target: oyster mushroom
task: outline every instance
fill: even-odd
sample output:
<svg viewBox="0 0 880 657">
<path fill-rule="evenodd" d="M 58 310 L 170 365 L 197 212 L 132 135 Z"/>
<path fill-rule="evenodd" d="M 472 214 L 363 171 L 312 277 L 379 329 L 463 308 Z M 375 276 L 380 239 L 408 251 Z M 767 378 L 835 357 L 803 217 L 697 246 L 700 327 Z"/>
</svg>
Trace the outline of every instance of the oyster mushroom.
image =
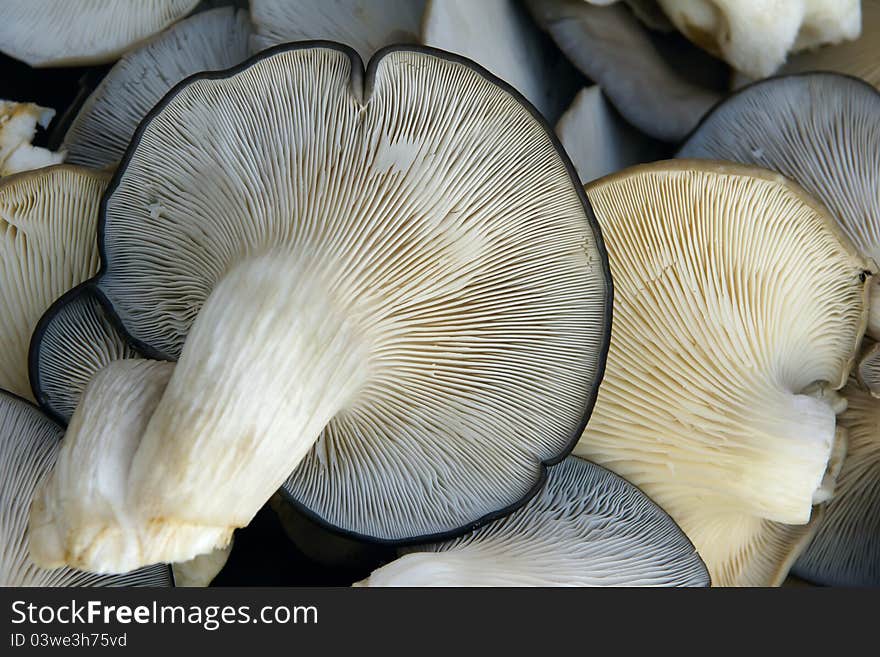
<svg viewBox="0 0 880 657">
<path fill-rule="evenodd" d="M 195 76 L 168 95 L 139 128 L 105 199 L 101 236 L 105 267 L 95 284 L 140 352 L 180 359 L 151 414 L 138 411 L 140 435 L 116 439 L 133 450 L 124 478 L 130 506 L 95 523 L 95 514 L 67 512 L 64 480 L 47 490 L 32 522 L 45 528 L 39 558 L 113 570 L 139 563 L 183 560 L 227 542 L 234 528 L 245 525 L 279 486 L 321 522 L 372 540 L 399 543 L 456 536 L 516 509 L 541 489 L 547 466 L 564 458 L 587 421 L 602 374 L 610 322 L 611 284 L 601 238 L 573 168 L 544 120 L 515 91 L 469 60 L 426 48 L 400 47 L 382 51 L 364 72 L 354 51 L 322 42 L 269 50 L 234 71 Z M 80 432 L 71 426 L 57 471 L 64 472 L 94 451 L 94 440 L 114 441 L 113 431 Z M 118 394 L 93 382 L 96 400 Z M 119 541 L 104 546 L 85 539 L 102 534 Z M 88 388 L 77 413 L 90 418 Z"/>
<path fill-rule="evenodd" d="M 867 262 L 861 258 L 823 206 L 781 175 L 754 167 L 701 160 L 674 160 L 633 167 L 589 184 L 587 190 L 605 236 L 615 284 L 614 321 L 607 370 L 591 420 L 573 453 L 609 468 L 639 487 L 672 516 L 696 546 L 716 586 L 779 584 L 815 529 L 818 515 L 814 507 L 830 498 L 845 447 L 845 435 L 836 425 L 836 415 L 845 405 L 834 391 L 844 386 L 867 320 Z"/>
</svg>

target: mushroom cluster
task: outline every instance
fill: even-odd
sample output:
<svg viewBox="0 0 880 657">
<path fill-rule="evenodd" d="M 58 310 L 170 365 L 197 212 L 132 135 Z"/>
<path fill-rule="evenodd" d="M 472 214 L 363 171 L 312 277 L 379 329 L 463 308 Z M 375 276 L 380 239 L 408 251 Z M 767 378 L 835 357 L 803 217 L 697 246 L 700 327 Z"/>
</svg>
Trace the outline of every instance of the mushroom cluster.
<svg viewBox="0 0 880 657">
<path fill-rule="evenodd" d="M 2 11 L 0 119 L 0 584 L 45 586 L 205 586 L 209 584 L 352 584 L 363 586 L 779 586 L 788 578 L 820 585 L 880 585 L 880 85 L 872 26 L 880 20 L 880 1 L 781 0 L 769 10 L 758 2 L 686 0 L 259 0 L 201 3 L 194 0 L 8 0 Z"/>
</svg>

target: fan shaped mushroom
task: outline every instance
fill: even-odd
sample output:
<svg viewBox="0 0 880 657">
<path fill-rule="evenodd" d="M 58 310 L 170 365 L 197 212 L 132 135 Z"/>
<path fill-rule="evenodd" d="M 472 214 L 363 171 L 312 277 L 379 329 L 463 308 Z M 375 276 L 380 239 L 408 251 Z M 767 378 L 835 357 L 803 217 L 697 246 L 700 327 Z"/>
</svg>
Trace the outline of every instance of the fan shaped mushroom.
<svg viewBox="0 0 880 657">
<path fill-rule="evenodd" d="M 797 182 L 830 210 L 844 232 L 866 258 L 880 264 L 880 93 L 863 81 L 833 73 L 811 73 L 775 78 L 755 83 L 732 95 L 705 118 L 679 151 L 677 157 L 719 159 L 755 165 L 777 171 Z M 880 338 L 880 284 L 879 280 L 871 289 L 872 301 L 868 332 L 875 339 Z"/>
<path fill-rule="evenodd" d="M 661 6 L 673 24 L 693 42 L 711 53 L 722 57 L 736 69 L 757 78 L 771 75 L 785 62 L 788 53 L 858 38 L 861 28 L 860 0 L 780 0 L 770 3 L 759 0 L 658 0 Z"/>
<path fill-rule="evenodd" d="M 552 37 L 576 67 L 600 86 L 619 112 L 633 125 L 646 134 L 664 141 L 680 141 L 721 97 L 718 92 L 683 76 L 700 67 L 699 49 L 693 48 L 697 55 L 691 58 L 688 68 L 675 69 L 666 61 L 645 29 L 626 6 L 595 6 L 581 0 L 527 0 L 527 5 L 538 22 Z"/>
<path fill-rule="evenodd" d="M 819 523 L 817 533 L 793 567 L 793 572 L 799 577 L 818 584 L 845 586 L 880 586 L 880 402 L 859 386 L 855 381 L 851 381 L 843 391 L 849 404 L 839 418 L 839 423 L 848 430 L 848 450 L 837 480 L 837 491 L 827 506 L 824 517 Z"/>
<path fill-rule="evenodd" d="M 817 524 L 813 505 L 829 499 L 846 441 L 834 418 L 843 406 L 834 390 L 844 386 L 867 318 L 866 264 L 822 206 L 784 176 L 754 167 L 698 160 L 675 160 L 633 167 L 586 186 L 605 238 L 615 286 L 614 323 L 606 372 L 590 422 L 573 453 L 613 470 L 643 490 L 672 516 L 693 542 L 707 566 L 714 585 L 772 585 L 780 583 Z"/>
<path fill-rule="evenodd" d="M 101 575 L 64 568 L 48 570 L 37 567 L 31 559 L 28 550 L 28 512 L 35 489 L 44 476 L 49 472 L 56 458 L 63 431 L 31 404 L 4 391 L 0 391 L 0 496 L 0 538 L 3 548 L 0 552 L 0 586 L 171 586 L 171 573 L 166 565 L 157 565 L 120 575 Z"/>
<path fill-rule="evenodd" d="M 557 121 L 581 84 L 580 77 L 548 37 L 538 27 L 526 9 L 514 0 L 427 0 L 422 23 L 422 43 L 468 57 L 510 84 L 526 97 L 551 123 Z"/>
<path fill-rule="evenodd" d="M 358 586 L 709 586 L 709 574 L 690 541 L 670 517 L 637 488 L 609 471 L 576 457 L 570 457 L 550 470 L 547 484 L 535 498 L 514 513 L 455 540 L 404 549 L 398 559 L 378 569 Z"/>
<path fill-rule="evenodd" d="M 419 42 L 420 26 L 426 0 L 335 0 L 331 3 L 324 0 L 300 0 L 294 3 L 287 0 L 250 0 L 250 14 L 255 33 L 251 40 L 251 51 L 255 53 L 270 47 L 290 42 L 308 40 L 326 40 L 340 42 L 352 47 L 365 62 L 381 48 L 395 44 L 414 44 Z"/>
<path fill-rule="evenodd" d="M 556 127 L 556 132 L 573 163 L 582 181 L 587 182 L 635 164 L 661 159 L 664 152 L 662 144 L 649 139 L 628 125 L 607 102 L 600 87 L 593 86 L 584 89 L 577 95 L 571 106 L 560 119 Z"/>
<path fill-rule="evenodd" d="M 62 148 L 68 152 L 67 162 L 100 169 L 115 165 L 121 158 L 139 123 L 154 105 L 176 84 L 189 75 L 203 71 L 225 69 L 238 64 L 248 57 L 248 43 L 250 27 L 246 12 L 228 6 L 196 14 L 177 23 L 141 47 L 126 54 L 109 72 L 85 102 L 65 134 Z"/>
<path fill-rule="evenodd" d="M 55 153 L 49 150 L 31 145 L 38 125 L 44 129 L 48 126 L 55 114 L 54 110 L 31 103 L 20 103 L 0 99 L 0 177 L 64 162 L 65 153 Z"/>
<path fill-rule="evenodd" d="M 106 535 L 130 532 L 131 551 L 91 544 L 91 554 L 78 554 L 78 517 L 50 511 L 65 500 L 64 485 L 45 495 L 47 514 L 68 524 L 60 549 L 47 538 L 47 552 L 100 569 L 116 568 L 133 553 L 155 560 L 179 561 L 227 540 L 233 529 L 245 525 L 279 486 L 324 524 L 373 540 L 399 542 L 458 535 L 522 505 L 544 482 L 546 466 L 564 458 L 586 423 L 603 369 L 610 322 L 610 276 L 598 228 L 572 166 L 542 118 L 513 90 L 467 59 L 425 48 L 389 48 L 372 60 L 366 73 L 352 49 L 312 43 L 266 51 L 236 71 L 198 75 L 172 91 L 142 124 L 105 197 L 101 236 L 105 268 L 95 283 L 137 348 L 148 355 L 180 356 L 171 378 L 136 442 L 126 483 L 130 505 L 124 517 L 104 516 Z M 72 424 L 67 441 L 113 440 L 110 430 L 79 438 Z M 37 523 L 53 523 L 36 512 Z"/>
<path fill-rule="evenodd" d="M 31 398 L 27 359 L 31 336 L 41 316 L 56 299 L 97 272 L 99 257 L 95 239 L 101 195 L 109 181 L 109 175 L 78 167 L 59 165 L 11 176 L 0 182 L 0 387 L 24 398 Z"/>
<path fill-rule="evenodd" d="M 91 0 L 4 0 L 3 19 L 0 23 L 0 51 L 35 67 L 84 65 L 108 62 L 117 58 L 127 50 L 186 15 L 198 4 L 198 0 Z"/>
</svg>

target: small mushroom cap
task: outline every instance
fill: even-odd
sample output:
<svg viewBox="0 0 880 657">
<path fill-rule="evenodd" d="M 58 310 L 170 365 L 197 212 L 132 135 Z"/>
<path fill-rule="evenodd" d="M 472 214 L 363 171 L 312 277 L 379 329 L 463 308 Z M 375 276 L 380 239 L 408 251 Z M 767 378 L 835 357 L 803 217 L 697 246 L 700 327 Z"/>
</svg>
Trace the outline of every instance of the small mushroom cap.
<svg viewBox="0 0 880 657">
<path fill-rule="evenodd" d="M 799 184 L 828 208 L 846 235 L 869 262 L 866 267 L 875 272 L 880 261 L 880 93 L 863 81 L 833 73 L 811 73 L 770 79 L 755 83 L 732 95 L 703 120 L 678 153 L 677 157 L 718 159 L 755 165 L 777 171 Z M 872 300 L 868 334 L 880 339 L 880 288 L 877 283 L 871 290 Z"/>
<path fill-rule="evenodd" d="M 583 182 L 591 181 L 633 165 L 663 158 L 665 150 L 662 144 L 641 134 L 624 121 L 606 99 L 599 86 L 592 86 L 581 91 L 557 124 L 556 131 Z"/>
<path fill-rule="evenodd" d="M 581 76 L 572 67 L 547 35 L 543 33 L 523 6 L 514 0 L 428 0 L 422 23 L 422 42 L 427 45 L 468 57 L 511 85 L 536 107 L 549 122 L 556 123 L 582 82 Z"/>
<path fill-rule="evenodd" d="M 797 576 L 818 584 L 841 586 L 880 586 L 880 402 L 861 387 L 854 379 L 841 391 L 849 403 L 839 418 L 839 422 L 848 432 L 848 449 L 839 474 L 835 494 L 828 504 L 815 536 L 794 566 L 793 571 Z"/>
<path fill-rule="evenodd" d="M 880 28 L 880 0 L 862 0 L 861 8 L 862 20 L 861 34 L 857 39 L 802 52 L 790 57 L 784 66 L 779 70 L 779 74 L 788 74 L 815 71 L 832 71 L 860 78 L 880 90 L 880 44 L 877 39 Z"/>
<path fill-rule="evenodd" d="M 780 582 L 804 540 L 815 504 L 829 497 L 843 444 L 834 419 L 842 404 L 830 390 L 844 385 L 867 319 L 867 282 L 860 275 L 866 265 L 826 211 L 794 183 L 771 171 L 714 161 L 676 160 L 633 167 L 586 186 L 606 239 L 615 284 L 614 319 L 608 363 L 596 407 L 574 453 L 610 468 L 640 488 L 672 516 L 698 548 L 716 585 L 770 585 Z"/>
<path fill-rule="evenodd" d="M 203 71 L 225 69 L 238 64 L 248 57 L 248 41 L 251 29 L 246 13 L 228 6 L 196 14 L 177 23 L 142 46 L 125 54 L 113 67 L 85 102 L 65 134 L 62 148 L 67 150 L 67 162 L 99 169 L 114 165 L 120 160 L 138 125 L 154 105 L 176 84 L 189 75 Z"/>
<path fill-rule="evenodd" d="M 866 340 L 859 362 L 857 374 L 859 382 L 874 396 L 880 398 L 880 343 L 874 342 L 870 340 Z"/>
<path fill-rule="evenodd" d="M 400 558 L 373 572 L 360 586 L 707 586 L 711 583 L 706 568 L 690 541 L 670 517 L 637 488 L 611 472 L 576 457 L 570 457 L 550 469 L 547 485 L 527 504 L 512 514 L 455 540 L 405 549 Z"/>
<path fill-rule="evenodd" d="M 108 175 L 78 167 L 59 165 L 11 176 L 0 183 L 0 387 L 22 397 L 31 398 L 31 389 L 28 377 L 28 352 L 31 336 L 40 318 L 56 299 L 97 272 L 99 256 L 95 237 L 101 196 L 109 180 Z"/>
<path fill-rule="evenodd" d="M 21 103 L 0 99 L 0 177 L 60 163 L 64 160 L 64 153 L 55 153 L 43 148 L 31 146 L 38 125 L 44 129 L 48 126 L 55 114 L 54 110 L 31 103 Z"/>
<path fill-rule="evenodd" d="M 376 540 L 401 541 L 459 533 L 523 503 L 543 481 L 544 466 L 564 457 L 587 418 L 601 373 L 610 315 L 610 282 L 600 235 L 572 166 L 544 121 L 516 92 L 468 60 L 422 47 L 385 49 L 365 71 L 353 51 L 315 43 L 267 51 L 236 71 L 193 78 L 167 96 L 140 128 L 106 199 L 102 236 L 106 267 L 97 284 L 135 344 L 149 355 L 183 356 L 150 425 L 152 455 L 195 465 L 187 450 L 205 447 L 200 434 L 222 432 L 228 450 L 266 419 L 284 418 L 252 454 L 253 473 L 230 461 L 230 472 L 201 467 L 204 508 L 149 472 L 189 482 L 196 472 L 161 470 L 142 459 L 143 485 L 190 518 L 230 514 L 233 527 L 245 523 L 299 463 L 285 487 L 292 497 L 329 525 Z M 299 454 L 288 443 L 304 439 L 287 414 L 266 412 L 267 402 L 290 410 L 301 396 L 322 408 L 304 415 L 318 430 Z M 254 490 L 227 503 L 214 493 L 245 473 Z M 224 298 L 254 305 L 231 317 Z M 237 357 L 206 358 L 201 349 L 217 354 L 221 342 Z M 204 399 L 184 410 L 172 406 L 194 394 Z M 291 460 L 290 469 L 273 485 L 278 470 Z"/>
<path fill-rule="evenodd" d="M 295 3 L 288 0 L 250 0 L 250 14 L 255 33 L 251 40 L 251 52 L 256 53 L 273 46 L 291 42 L 309 40 L 325 40 L 343 43 L 355 50 L 364 61 L 368 61 L 377 51 L 392 44 L 419 44 L 420 27 L 426 0 L 299 0 Z"/>
<path fill-rule="evenodd" d="M 171 586 L 170 569 L 164 565 L 152 566 L 122 575 L 102 575 L 68 569 L 41 569 L 32 562 L 28 549 L 28 516 L 32 498 L 37 485 L 49 472 L 54 464 L 64 430 L 47 418 L 34 405 L 0 390 L 0 488 L 0 539 L 4 548 L 0 551 L 0 586 Z"/>
<path fill-rule="evenodd" d="M 0 23 L 0 51 L 34 67 L 67 66 L 98 64 L 114 60 L 130 48 L 186 15 L 198 4 L 197 0 L 66 0 L 3 0 L 3 19 Z"/>
<path fill-rule="evenodd" d="M 686 78 L 663 58 L 646 30 L 628 8 L 622 5 L 594 6 L 582 0 L 527 0 L 527 4 L 536 20 L 549 33 L 575 66 L 602 88 L 604 92 L 626 120 L 646 134 L 664 141 L 678 141 L 691 131 L 701 118 L 720 98 L 719 94 Z M 697 57 L 691 60 L 690 68 L 697 68 Z"/>
<path fill-rule="evenodd" d="M 114 327 L 88 282 L 66 294 L 53 304 L 40 320 L 34 332 L 30 348 L 30 378 L 34 396 L 40 405 L 53 419 L 64 425 L 69 422 L 87 385 L 98 371 L 113 361 L 142 357 Z"/>
<path fill-rule="evenodd" d="M 673 24 L 692 41 L 709 52 L 723 58 L 736 69 L 755 77 L 771 76 L 785 61 L 788 53 L 859 37 L 861 26 L 860 0 L 780 0 L 770 3 L 760 0 L 658 0 Z"/>
</svg>

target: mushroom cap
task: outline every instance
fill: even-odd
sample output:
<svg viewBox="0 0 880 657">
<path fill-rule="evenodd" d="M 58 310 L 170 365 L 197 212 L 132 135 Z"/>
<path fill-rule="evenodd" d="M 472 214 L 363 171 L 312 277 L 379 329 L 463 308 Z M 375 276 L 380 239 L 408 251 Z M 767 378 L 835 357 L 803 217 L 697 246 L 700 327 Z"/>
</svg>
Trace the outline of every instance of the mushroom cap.
<svg viewBox="0 0 880 657">
<path fill-rule="evenodd" d="M 324 312 L 326 284 L 350 319 L 332 325 L 363 338 L 362 323 L 368 326 L 369 354 L 352 356 L 358 368 L 371 364 L 364 383 L 328 425 L 284 486 L 292 498 L 321 522 L 374 540 L 401 541 L 458 534 L 516 508 L 537 492 L 545 477 L 545 466 L 563 459 L 586 423 L 603 369 L 610 322 L 611 285 L 601 236 L 573 167 L 539 114 L 514 90 L 469 60 L 425 47 L 388 48 L 372 59 L 366 73 L 352 49 L 314 41 L 266 51 L 236 70 L 195 76 L 171 91 L 140 126 L 106 196 L 101 231 L 104 268 L 96 284 L 136 347 L 145 354 L 178 357 L 196 316 L 205 330 L 189 349 L 209 348 L 229 319 L 198 315 L 207 298 L 259 282 L 261 288 L 278 283 L 277 273 L 263 274 L 277 260 L 302 269 L 290 280 L 297 294 L 310 295 L 309 312 Z M 255 330 L 283 331 L 269 340 L 289 340 L 285 322 L 246 329 L 256 350 Z M 202 367 L 201 355 L 179 365 L 168 389 L 187 388 L 180 367 Z M 275 348 L 259 346 L 268 367 L 279 373 Z M 236 400 L 245 391 L 222 391 Z"/>
<path fill-rule="evenodd" d="M 35 67 L 88 65 L 112 61 L 139 42 L 158 32 L 187 14 L 198 4 L 198 0 L 83 0 L 59 2 L 55 0 L 4 0 L 3 20 L 0 24 L 0 51 Z"/>
<path fill-rule="evenodd" d="M 874 396 L 880 398 L 880 343 L 874 342 L 870 340 L 866 340 L 864 344 L 858 367 L 858 381 Z"/>
<path fill-rule="evenodd" d="M 662 144 L 653 140 L 638 132 L 625 122 L 607 100 L 598 84 L 584 89 L 577 95 L 569 108 L 561 117 L 556 127 L 556 132 L 583 182 L 591 181 L 633 165 L 662 158 L 665 151 Z"/>
<path fill-rule="evenodd" d="M 251 52 L 255 53 L 274 46 L 296 41 L 313 40 L 325 40 L 343 43 L 355 50 L 363 61 L 367 61 L 382 48 L 395 44 L 415 44 L 419 42 L 420 26 L 426 0 L 335 0 L 331 3 L 324 0 L 250 0 L 250 14 L 254 32 L 251 42 Z"/>
<path fill-rule="evenodd" d="M 61 163 L 64 159 L 64 153 L 54 153 L 46 149 L 30 145 L 38 125 L 44 129 L 48 126 L 55 114 L 54 110 L 31 103 L 21 103 L 0 99 L 0 176 L 5 176 L 20 172 Z"/>
<path fill-rule="evenodd" d="M 116 329 L 87 282 L 70 291 L 53 304 L 41 318 L 31 339 L 29 359 L 30 379 L 33 395 L 43 410 L 59 424 L 67 425 L 77 406 L 84 390 L 95 374 L 109 363 L 117 360 L 142 357 L 139 353 L 127 343 L 123 335 Z"/>
<path fill-rule="evenodd" d="M 0 530 L 3 548 L 0 552 L 0 586 L 170 586 L 172 582 L 169 567 L 161 564 L 144 568 L 122 575 L 101 575 L 64 568 L 47 570 L 37 567 L 31 560 L 28 553 L 28 515 L 35 488 L 54 464 L 64 430 L 45 416 L 29 402 L 0 390 L 0 489 Z"/>
<path fill-rule="evenodd" d="M 876 88 L 880 88 L 880 52 L 878 48 L 877 35 L 880 30 L 880 0 L 861 0 L 861 33 L 858 38 L 833 45 L 805 51 L 792 56 L 779 71 L 780 75 L 816 71 L 832 71 L 861 78 Z"/>
<path fill-rule="evenodd" d="M 547 35 L 543 33 L 523 6 L 514 0 L 428 0 L 422 22 L 422 42 L 427 45 L 468 57 L 514 87 L 552 123 L 557 121 L 582 83 L 581 77 Z"/>
<path fill-rule="evenodd" d="M 874 272 L 880 260 L 880 93 L 863 81 L 833 73 L 810 73 L 764 80 L 745 87 L 732 95 L 707 115 L 680 150 L 677 157 L 718 159 L 755 165 L 777 171 L 796 182 L 825 205 L 864 257 L 873 261 L 868 265 Z M 871 316 L 868 331 L 875 339 L 880 336 L 880 290 L 876 284 L 872 290 Z"/>
<path fill-rule="evenodd" d="M 112 68 L 85 102 L 65 134 L 62 148 L 67 150 L 67 162 L 99 169 L 114 165 L 120 160 L 138 125 L 154 105 L 175 85 L 188 76 L 201 71 L 226 69 L 247 59 L 250 26 L 246 12 L 228 6 L 192 15 L 167 29 L 142 46 L 125 54 Z"/>
<path fill-rule="evenodd" d="M 710 586 L 709 574 L 691 542 L 668 515 L 637 488 L 612 472 L 576 457 L 570 457 L 550 469 L 547 484 L 535 498 L 514 513 L 455 540 L 404 549 L 400 558 L 374 571 L 362 586 Z"/>
<path fill-rule="evenodd" d="M 552 37 L 575 66 L 602 88 L 609 99 L 626 120 L 646 134 L 664 141 L 678 141 L 693 129 L 705 112 L 721 98 L 718 93 L 685 77 L 693 68 L 699 68 L 699 56 L 692 57 L 688 69 L 676 69 L 667 62 L 644 27 L 628 8 L 622 5 L 595 6 L 581 0 L 527 0 L 527 4 L 536 20 Z"/>
<path fill-rule="evenodd" d="M 802 578 L 818 584 L 842 586 L 880 586 L 880 402 L 860 386 L 854 379 L 842 391 L 848 402 L 847 409 L 839 416 L 839 423 L 848 430 L 848 449 L 839 474 L 835 494 L 828 504 L 815 536 L 794 566 L 793 573 Z"/>
<path fill-rule="evenodd" d="M 25 398 L 32 397 L 28 375 L 28 352 L 31 336 L 40 318 L 53 302 L 69 290 L 93 275 L 98 270 L 99 256 L 95 239 L 100 199 L 110 176 L 75 166 L 59 165 L 11 176 L 0 182 L 0 387 Z"/>
<path fill-rule="evenodd" d="M 780 0 L 770 3 L 760 0 L 658 0 L 660 4 L 673 24 L 692 41 L 712 54 L 722 57 L 734 68 L 755 77 L 771 76 L 785 61 L 788 53 L 859 37 L 861 26 L 860 0 Z"/>
<path fill-rule="evenodd" d="M 574 453 L 609 468 L 638 486 L 673 517 L 697 547 L 716 585 L 771 585 L 779 582 L 808 535 L 814 504 L 828 499 L 844 446 L 834 421 L 841 402 L 830 390 L 844 385 L 866 322 L 867 303 L 863 261 L 822 206 L 782 175 L 757 168 L 713 161 L 677 160 L 636 166 L 587 185 L 588 194 L 602 226 L 615 283 L 614 322 L 606 372 L 591 420 Z"/>
</svg>

